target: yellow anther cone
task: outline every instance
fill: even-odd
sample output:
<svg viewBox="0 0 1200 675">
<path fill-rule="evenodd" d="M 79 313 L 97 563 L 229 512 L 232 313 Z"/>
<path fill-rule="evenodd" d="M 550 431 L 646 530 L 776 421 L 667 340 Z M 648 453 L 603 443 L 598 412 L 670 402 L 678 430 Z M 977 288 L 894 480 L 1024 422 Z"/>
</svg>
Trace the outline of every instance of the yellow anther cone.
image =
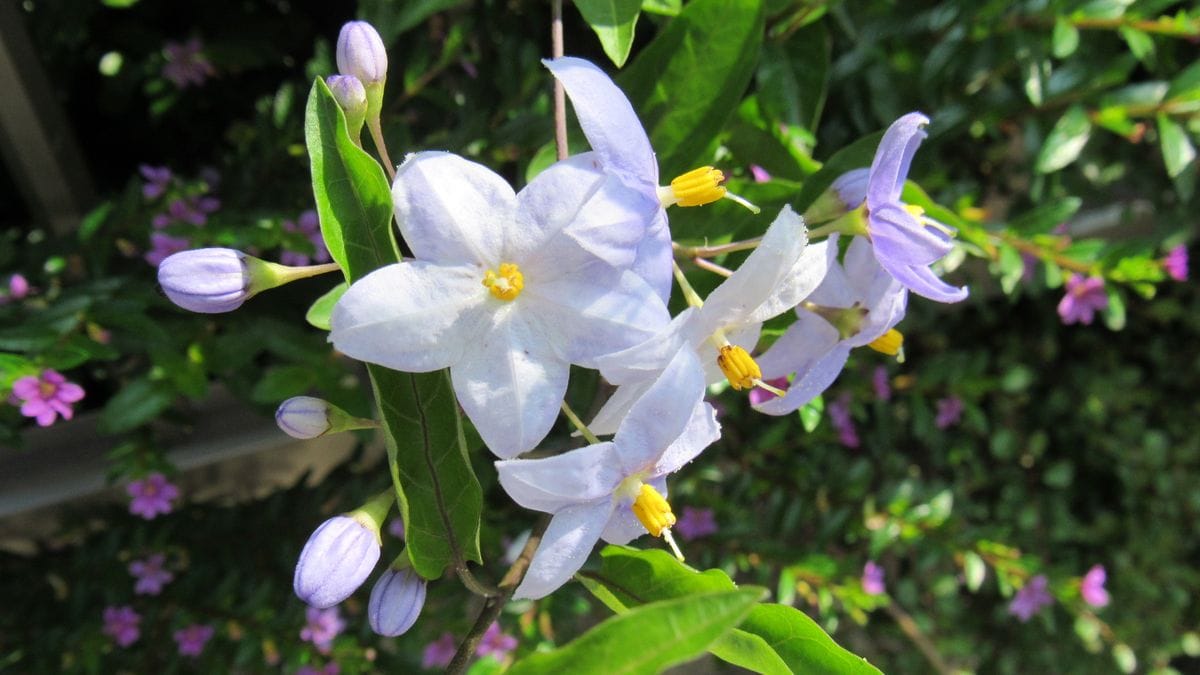
<svg viewBox="0 0 1200 675">
<path fill-rule="evenodd" d="M 728 344 L 719 348 L 717 362 L 719 367 L 733 388 L 739 391 L 752 388 L 761 380 L 762 374 L 758 365 L 745 349 L 735 345 Z"/>
<path fill-rule="evenodd" d="M 517 265 L 513 263 L 504 263 L 499 266 L 498 272 L 490 270 L 486 271 L 482 284 L 487 287 L 493 296 L 501 300 L 510 301 L 518 297 L 524 286 L 524 278 Z"/>
<path fill-rule="evenodd" d="M 889 329 L 886 333 L 868 344 L 871 349 L 890 356 L 897 356 L 900 352 L 903 346 L 903 336 L 901 332 L 895 329 Z"/>
<path fill-rule="evenodd" d="M 663 530 L 673 526 L 676 520 L 666 499 L 651 485 L 643 483 L 636 498 L 631 507 L 634 514 L 649 533 L 656 537 L 661 536 Z"/>
</svg>

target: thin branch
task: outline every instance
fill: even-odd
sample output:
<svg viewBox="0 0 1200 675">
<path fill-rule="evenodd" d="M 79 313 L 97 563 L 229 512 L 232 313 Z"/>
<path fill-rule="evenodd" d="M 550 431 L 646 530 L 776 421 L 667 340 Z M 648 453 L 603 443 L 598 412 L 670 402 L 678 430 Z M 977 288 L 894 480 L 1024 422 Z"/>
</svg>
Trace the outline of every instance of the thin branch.
<svg viewBox="0 0 1200 675">
<path fill-rule="evenodd" d="M 953 675 L 954 671 L 944 660 L 933 643 L 920 629 L 913 618 L 892 599 L 884 608 L 906 635 L 917 647 L 936 672 L 942 675 Z"/>
<path fill-rule="evenodd" d="M 555 78 L 554 83 L 554 106 L 555 140 L 558 160 L 566 159 L 569 153 L 567 136 L 565 91 L 561 81 Z M 552 24 L 551 28 L 552 50 L 552 58 L 556 59 L 564 56 L 564 45 L 562 15 L 562 0 L 552 0 Z"/>
</svg>

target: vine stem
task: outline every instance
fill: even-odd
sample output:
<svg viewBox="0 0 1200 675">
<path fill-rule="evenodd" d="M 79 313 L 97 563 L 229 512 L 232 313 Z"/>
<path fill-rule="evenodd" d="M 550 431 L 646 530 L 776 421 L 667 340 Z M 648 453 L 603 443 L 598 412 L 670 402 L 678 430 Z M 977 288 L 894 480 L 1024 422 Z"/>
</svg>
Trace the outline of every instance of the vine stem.
<svg viewBox="0 0 1200 675">
<path fill-rule="evenodd" d="M 555 77 L 554 82 L 554 109 L 555 139 L 557 159 L 561 161 L 568 157 L 568 146 L 566 120 L 566 109 L 565 92 L 562 82 Z M 552 58 L 557 59 L 564 56 L 564 44 L 562 14 L 562 0 L 553 0 L 551 4 L 552 8 L 551 40 Z"/>
<path fill-rule="evenodd" d="M 922 632 L 913 618 L 892 599 L 884 608 L 897 624 L 902 631 L 911 640 L 937 673 L 941 675 L 952 675 L 955 671 L 947 664 L 930 639 Z"/>
</svg>

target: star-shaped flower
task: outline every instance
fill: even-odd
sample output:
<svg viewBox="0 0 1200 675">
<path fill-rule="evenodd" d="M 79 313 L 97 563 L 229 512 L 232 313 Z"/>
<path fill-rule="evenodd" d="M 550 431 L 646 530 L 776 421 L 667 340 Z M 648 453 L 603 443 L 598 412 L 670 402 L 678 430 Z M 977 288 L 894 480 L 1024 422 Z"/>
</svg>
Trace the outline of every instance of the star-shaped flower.
<svg viewBox="0 0 1200 675">
<path fill-rule="evenodd" d="M 552 428 L 565 393 L 570 363 L 591 367 L 596 358 L 646 340 L 669 321 L 665 305 L 638 275 L 600 261 L 579 242 L 602 248 L 606 231 L 588 231 L 591 222 L 613 222 L 604 206 L 589 203 L 603 179 L 569 161 L 550 166 L 517 195 L 503 179 L 485 167 L 448 153 L 428 152 L 411 155 L 399 169 L 392 190 L 400 230 L 417 259 L 380 268 L 352 285 L 332 311 L 330 339 L 337 349 L 354 358 L 409 372 L 427 372 L 449 367 L 456 397 L 490 449 L 500 457 L 511 458 L 534 447 Z"/>
<path fill-rule="evenodd" d="M 703 401 L 705 383 L 695 356 L 690 350 L 681 350 L 630 409 L 612 441 L 599 443 L 545 459 L 496 461 L 501 486 L 522 507 L 554 514 L 515 598 L 537 598 L 545 596 L 566 582 L 584 563 L 597 539 L 621 545 L 649 531 L 656 536 L 676 521 L 665 501 L 667 475 L 679 469 L 720 436 L 713 408 Z"/>
<path fill-rule="evenodd" d="M 927 217 L 918 209 L 900 202 L 900 197 L 914 154 L 926 135 L 924 128 L 930 121 L 924 114 L 914 112 L 902 116 L 887 129 L 875 154 L 868 177 L 866 195 L 868 234 L 874 246 L 874 252 L 881 265 L 897 280 L 913 292 L 938 302 L 956 302 L 967 298 L 966 287 L 955 288 L 941 281 L 928 266 L 945 255 L 953 248 L 950 228 Z"/>
<path fill-rule="evenodd" d="M 753 406 L 761 412 L 774 415 L 787 414 L 804 405 L 829 387 L 843 368 L 852 348 L 870 345 L 884 336 L 905 316 L 907 290 L 887 272 L 876 259 L 867 240 L 857 237 L 848 248 L 843 265 L 830 259 L 824 280 L 795 311 L 797 319 L 775 343 L 757 359 L 765 379 L 794 375 L 785 397 L 767 399 Z M 826 252 L 832 257 L 838 252 L 835 234 L 830 238 Z"/>
</svg>

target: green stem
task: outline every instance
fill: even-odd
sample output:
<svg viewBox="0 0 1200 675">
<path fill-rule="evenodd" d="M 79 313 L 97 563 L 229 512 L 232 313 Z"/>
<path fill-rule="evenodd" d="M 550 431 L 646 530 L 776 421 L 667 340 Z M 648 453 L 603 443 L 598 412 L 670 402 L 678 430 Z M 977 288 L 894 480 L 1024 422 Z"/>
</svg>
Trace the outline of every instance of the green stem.
<svg viewBox="0 0 1200 675">
<path fill-rule="evenodd" d="M 594 434 L 590 430 L 582 421 L 569 405 L 564 400 L 561 405 L 561 409 L 564 414 L 586 440 L 591 444 L 596 444 L 601 443 L 600 439 Z"/>
</svg>

